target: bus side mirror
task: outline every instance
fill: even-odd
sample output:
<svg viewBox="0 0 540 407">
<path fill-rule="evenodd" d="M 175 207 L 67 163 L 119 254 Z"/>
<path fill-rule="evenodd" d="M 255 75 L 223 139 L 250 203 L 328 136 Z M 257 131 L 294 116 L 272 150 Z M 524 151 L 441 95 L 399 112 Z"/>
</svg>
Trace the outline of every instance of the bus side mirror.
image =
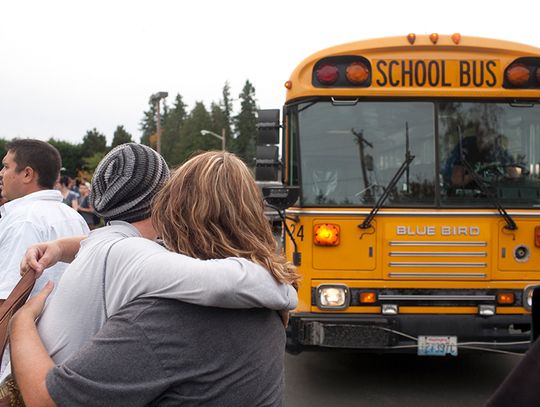
<svg viewBox="0 0 540 407">
<path fill-rule="evenodd" d="M 257 124 L 256 124 L 258 132 L 257 143 L 258 145 L 277 144 L 279 143 L 280 117 L 280 111 L 277 109 L 262 109 L 257 111 Z"/>
<path fill-rule="evenodd" d="M 298 186 L 266 186 L 262 188 L 262 193 L 264 198 L 268 205 L 272 206 L 281 211 L 282 211 L 294 205 L 298 199 L 300 191 Z"/>
<path fill-rule="evenodd" d="M 255 179 L 258 181 L 278 181 L 280 177 L 281 163 L 278 157 L 278 146 L 270 145 L 258 145 L 256 148 L 256 158 Z"/>
<path fill-rule="evenodd" d="M 271 181 L 278 182 L 281 178 L 281 162 L 279 158 L 280 127 L 280 111 L 277 109 L 268 109 L 264 110 L 258 110 L 257 129 L 258 130 L 256 154 L 255 180 L 264 182 Z"/>
</svg>

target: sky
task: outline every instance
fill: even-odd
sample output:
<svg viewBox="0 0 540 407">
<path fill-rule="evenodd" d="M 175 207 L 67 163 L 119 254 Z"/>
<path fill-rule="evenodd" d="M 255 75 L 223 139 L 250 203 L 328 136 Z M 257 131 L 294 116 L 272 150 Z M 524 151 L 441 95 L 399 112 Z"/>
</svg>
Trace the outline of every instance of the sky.
<svg viewBox="0 0 540 407">
<path fill-rule="evenodd" d="M 79 144 L 87 131 L 94 128 L 106 135 L 110 144 L 116 126 L 123 125 L 136 141 L 141 140 L 139 126 L 151 94 L 161 91 L 169 92 L 168 100 L 170 105 L 179 92 L 190 110 L 196 101 L 203 101 L 209 109 L 211 101 L 220 102 L 224 82 L 229 81 L 232 97 L 237 98 L 247 79 L 255 86 L 259 108 L 281 108 L 286 92 L 283 85 L 299 62 L 314 52 L 337 44 L 379 37 L 435 33 L 503 39 L 540 47 L 540 2 L 536 0 L 503 1 L 499 0 L 390 0 L 369 2 L 360 0 L 250 0 L 190 0 L 94 0 L 90 1 L 70 0 L 2 0 L 0 8 L 0 138 L 11 139 L 15 137 L 64 140 Z"/>
</svg>

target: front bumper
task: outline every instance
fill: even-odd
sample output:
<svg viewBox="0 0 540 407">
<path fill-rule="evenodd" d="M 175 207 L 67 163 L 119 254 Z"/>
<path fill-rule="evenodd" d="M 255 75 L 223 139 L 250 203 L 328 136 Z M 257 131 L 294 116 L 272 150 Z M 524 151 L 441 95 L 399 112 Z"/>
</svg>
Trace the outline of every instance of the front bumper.
<svg viewBox="0 0 540 407">
<path fill-rule="evenodd" d="M 486 317 L 475 315 L 465 315 L 413 314 L 392 316 L 347 314 L 292 313 L 290 319 L 287 334 L 287 352 L 298 353 L 304 350 L 347 349 L 381 353 L 417 353 L 416 339 L 419 335 L 434 336 L 457 336 L 459 348 L 465 350 L 468 342 L 482 342 L 478 347 L 518 352 L 525 352 L 529 347 L 529 343 L 507 345 L 503 343 L 520 342 L 529 342 L 531 333 L 531 315 L 497 315 Z"/>
</svg>

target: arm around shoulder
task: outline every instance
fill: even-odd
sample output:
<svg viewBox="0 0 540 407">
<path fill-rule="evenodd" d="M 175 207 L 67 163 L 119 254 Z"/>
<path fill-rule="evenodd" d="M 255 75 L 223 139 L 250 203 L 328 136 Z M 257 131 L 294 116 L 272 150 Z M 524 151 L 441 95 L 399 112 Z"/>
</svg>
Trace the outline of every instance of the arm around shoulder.
<svg viewBox="0 0 540 407">
<path fill-rule="evenodd" d="M 204 261 L 169 252 L 165 252 L 148 259 L 142 264 L 140 278 L 148 281 L 142 284 L 146 287 L 141 296 L 175 299 L 194 304 L 227 308 L 267 308 L 275 310 L 294 309 L 298 301 L 297 292 L 292 286 L 278 283 L 268 270 L 246 259 L 240 258 L 233 258 L 209 260 Z"/>
</svg>

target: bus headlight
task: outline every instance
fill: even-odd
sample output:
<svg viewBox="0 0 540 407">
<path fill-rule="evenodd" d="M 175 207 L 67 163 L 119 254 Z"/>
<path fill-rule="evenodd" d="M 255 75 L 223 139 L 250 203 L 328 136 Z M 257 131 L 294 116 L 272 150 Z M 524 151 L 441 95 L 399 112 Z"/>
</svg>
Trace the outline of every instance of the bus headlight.
<svg viewBox="0 0 540 407">
<path fill-rule="evenodd" d="M 533 293 L 535 288 L 539 286 L 536 285 L 530 285 L 524 288 L 523 297 L 523 305 L 527 310 L 531 310 L 532 308 Z"/>
<path fill-rule="evenodd" d="M 327 310 L 340 310 L 344 309 L 348 307 L 350 302 L 350 292 L 347 286 L 339 284 L 329 285 L 325 284 L 317 287 L 317 292 L 316 299 L 317 305 L 320 309 Z"/>
</svg>

